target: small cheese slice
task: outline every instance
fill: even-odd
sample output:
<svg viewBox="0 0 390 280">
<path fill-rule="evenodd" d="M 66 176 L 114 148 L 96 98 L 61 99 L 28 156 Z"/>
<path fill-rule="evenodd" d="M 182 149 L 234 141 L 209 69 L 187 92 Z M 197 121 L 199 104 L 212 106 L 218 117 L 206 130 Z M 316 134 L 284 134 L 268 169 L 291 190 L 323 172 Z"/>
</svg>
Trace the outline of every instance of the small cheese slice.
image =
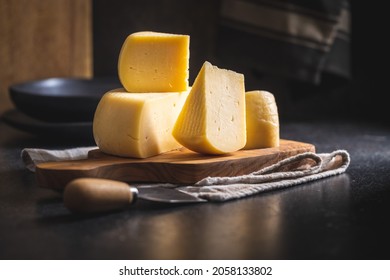
<svg viewBox="0 0 390 280">
<path fill-rule="evenodd" d="M 244 149 L 270 148 L 279 146 L 279 122 L 278 111 L 274 96 L 272 93 L 265 91 L 254 90 L 256 91 L 248 91 L 246 94 L 246 114 L 247 136 L 247 141 Z"/>
<path fill-rule="evenodd" d="M 186 35 L 152 32 L 143 31 L 131 34 L 126 39 L 121 49 L 118 61 L 118 70 L 119 78 L 124 88 L 129 92 L 180 92 L 188 90 L 189 64 L 189 43 L 190 37 Z"/>
<path fill-rule="evenodd" d="M 236 151 L 244 147 L 246 140 L 245 97 L 244 76 L 236 72 L 219 68 L 206 61 L 197 76 L 184 106 L 174 127 L 173 134 L 176 139 L 185 147 L 196 152 L 206 154 L 222 154 Z"/>
<path fill-rule="evenodd" d="M 188 95 L 188 92 L 156 93 L 129 93 L 122 89 L 115 89 L 104 94 L 96 109 L 93 121 L 93 133 L 95 141 L 100 150 L 108 154 L 125 157 L 146 158 L 182 147 L 172 136 L 172 130 L 178 116 Z"/>
</svg>

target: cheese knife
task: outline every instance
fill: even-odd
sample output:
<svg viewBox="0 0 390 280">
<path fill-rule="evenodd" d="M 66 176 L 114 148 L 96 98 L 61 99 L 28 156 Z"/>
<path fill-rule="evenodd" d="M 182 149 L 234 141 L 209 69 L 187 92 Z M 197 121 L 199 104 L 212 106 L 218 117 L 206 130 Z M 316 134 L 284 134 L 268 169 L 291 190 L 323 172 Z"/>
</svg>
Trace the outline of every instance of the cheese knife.
<svg viewBox="0 0 390 280">
<path fill-rule="evenodd" d="M 103 212 L 124 209 L 135 203 L 138 198 L 150 201 L 168 203 L 196 203 L 208 201 L 172 188 L 156 187 L 143 187 L 137 188 L 121 181 L 96 178 L 79 178 L 73 180 L 66 185 L 64 192 L 64 204 L 71 212 L 82 213 L 90 213 Z"/>
</svg>

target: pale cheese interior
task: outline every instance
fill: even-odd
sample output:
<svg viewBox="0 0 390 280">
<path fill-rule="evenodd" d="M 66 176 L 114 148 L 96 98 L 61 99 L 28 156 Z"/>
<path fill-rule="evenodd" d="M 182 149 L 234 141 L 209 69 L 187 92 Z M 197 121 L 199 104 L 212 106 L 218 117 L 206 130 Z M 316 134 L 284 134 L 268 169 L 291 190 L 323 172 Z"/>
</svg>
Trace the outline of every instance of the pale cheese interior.
<svg viewBox="0 0 390 280">
<path fill-rule="evenodd" d="M 196 78 L 191 91 L 182 111 L 179 116 L 173 131 L 174 137 L 184 146 L 196 152 L 207 154 L 221 154 L 236 151 L 244 147 L 246 140 L 245 97 L 244 79 L 243 75 L 230 70 L 220 69 L 206 61 Z"/>
</svg>

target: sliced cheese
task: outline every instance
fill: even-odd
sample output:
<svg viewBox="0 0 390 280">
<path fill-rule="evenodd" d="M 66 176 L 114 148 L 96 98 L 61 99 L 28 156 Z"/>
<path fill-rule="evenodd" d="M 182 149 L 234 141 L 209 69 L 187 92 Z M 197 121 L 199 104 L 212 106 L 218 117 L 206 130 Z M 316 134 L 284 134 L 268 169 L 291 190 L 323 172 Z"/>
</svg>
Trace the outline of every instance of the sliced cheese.
<svg viewBox="0 0 390 280">
<path fill-rule="evenodd" d="M 248 91 L 246 94 L 246 114 L 247 136 L 247 141 L 244 149 L 251 149 L 275 147 L 279 146 L 279 122 L 278 111 L 274 96 L 271 92 L 257 90 L 255 91 Z"/>
<path fill-rule="evenodd" d="M 180 92 L 188 90 L 189 64 L 189 36 L 185 35 L 151 32 L 137 32 L 128 36 L 121 49 L 118 61 L 118 70 L 119 78 L 124 88 L 129 92 Z"/>
<path fill-rule="evenodd" d="M 115 89 L 104 94 L 96 109 L 93 122 L 93 133 L 96 144 L 102 151 L 108 154 L 125 157 L 145 158 L 169 151 L 175 149 L 182 147 L 172 136 L 172 129 L 188 95 L 188 92 L 156 93 L 129 93 L 122 89 Z"/>
<path fill-rule="evenodd" d="M 184 146 L 189 149 L 196 152 L 206 154 L 222 154 L 236 151 L 244 147 L 246 140 L 245 99 L 244 76 L 233 71 L 218 68 L 206 61 L 197 76 L 182 111 L 179 116 L 174 128 L 173 133 L 174 137 Z"/>
</svg>

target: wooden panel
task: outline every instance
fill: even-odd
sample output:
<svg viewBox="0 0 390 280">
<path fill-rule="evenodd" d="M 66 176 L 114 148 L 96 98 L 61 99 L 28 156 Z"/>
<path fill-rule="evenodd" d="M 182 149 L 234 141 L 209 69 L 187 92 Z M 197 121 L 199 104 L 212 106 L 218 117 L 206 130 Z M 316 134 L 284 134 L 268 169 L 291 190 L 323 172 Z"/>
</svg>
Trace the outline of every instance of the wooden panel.
<svg viewBox="0 0 390 280">
<path fill-rule="evenodd" d="M 280 146 L 276 148 L 259 149 L 249 150 L 242 150 L 229 154 L 218 156 L 208 156 L 192 152 L 184 148 L 144 159 L 124 158 L 106 155 L 98 150 L 91 151 L 88 159 L 82 160 L 44 163 L 38 165 L 36 169 L 36 176 L 38 184 L 42 187 L 56 189 L 63 189 L 67 183 L 74 179 L 84 177 L 104 178 L 130 182 L 163 182 L 183 184 L 192 184 L 208 176 L 236 176 L 250 173 L 275 163 L 285 158 L 304 152 L 315 152 L 315 147 L 311 144 L 287 140 L 281 140 Z"/>
<path fill-rule="evenodd" d="M 36 79 L 51 77 L 92 77 L 92 33 L 91 0 L 0 0 L 0 77 L 0 112 L 13 106 L 9 100 L 8 89 L 9 85 L 20 82 Z"/>
</svg>

